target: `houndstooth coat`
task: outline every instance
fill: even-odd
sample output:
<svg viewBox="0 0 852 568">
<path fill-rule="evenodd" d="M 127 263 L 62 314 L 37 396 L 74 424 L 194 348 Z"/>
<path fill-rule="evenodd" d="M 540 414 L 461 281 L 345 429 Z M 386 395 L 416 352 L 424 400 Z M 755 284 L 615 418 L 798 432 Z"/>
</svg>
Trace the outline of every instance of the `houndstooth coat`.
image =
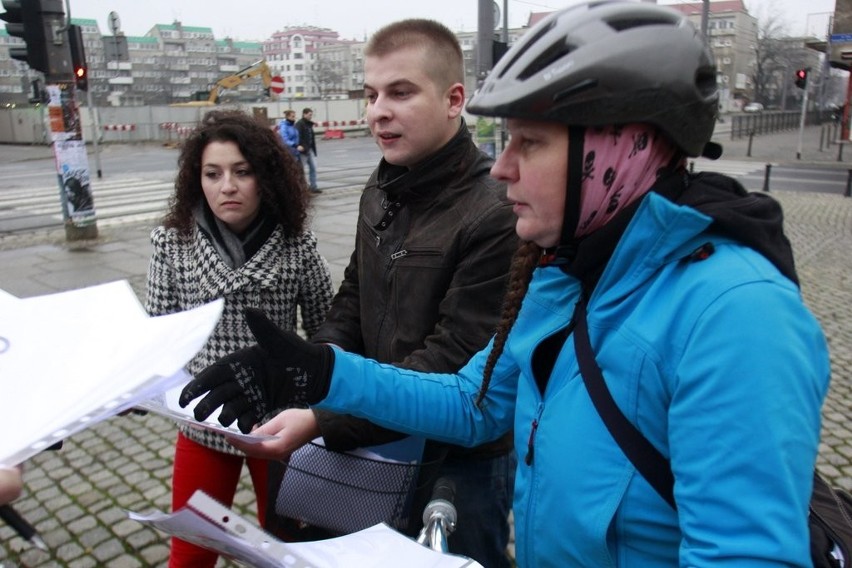
<svg viewBox="0 0 852 568">
<path fill-rule="evenodd" d="M 318 251 L 315 236 L 310 231 L 293 238 L 285 237 L 279 225 L 257 252 L 240 267 L 231 268 L 225 263 L 208 237 L 196 228 L 191 235 L 183 236 L 173 229 L 158 227 L 151 234 L 153 252 L 148 271 L 146 309 L 151 316 L 178 312 L 199 306 L 219 298 L 225 298 L 223 313 L 215 329 L 204 347 L 187 365 L 188 371 L 194 374 L 227 354 L 256 342 L 244 319 L 243 310 L 248 307 L 261 308 L 279 328 L 295 331 L 297 326 L 297 306 L 301 314 L 302 329 L 309 338 L 322 323 L 334 293 L 328 264 Z M 202 445 L 231 454 L 241 454 L 218 434 L 200 430 L 181 428 L 184 434 Z"/>
</svg>

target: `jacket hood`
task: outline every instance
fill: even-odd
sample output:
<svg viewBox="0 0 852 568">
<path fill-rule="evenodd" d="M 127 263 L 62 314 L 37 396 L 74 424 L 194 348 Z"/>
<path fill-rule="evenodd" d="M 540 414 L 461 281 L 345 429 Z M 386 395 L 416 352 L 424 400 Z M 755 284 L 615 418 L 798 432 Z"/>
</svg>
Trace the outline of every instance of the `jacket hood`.
<svg viewBox="0 0 852 568">
<path fill-rule="evenodd" d="M 463 118 L 458 131 L 443 147 L 420 163 L 411 168 L 390 164 L 383 157 L 366 187 L 374 187 L 385 192 L 394 198 L 402 198 L 406 200 L 421 198 L 433 199 L 435 187 L 453 186 L 457 180 L 467 179 L 470 175 L 477 176 L 491 168 L 492 161 L 471 143 L 471 136 Z"/>
<path fill-rule="evenodd" d="M 641 245 L 643 249 L 628 251 L 636 258 L 647 259 L 642 265 L 654 267 L 671 259 L 688 256 L 700 243 L 693 241 L 707 230 L 740 243 L 753 249 L 769 260 L 783 275 L 798 285 L 791 244 L 783 232 L 783 214 L 779 204 L 767 195 L 747 192 L 739 182 L 722 174 L 706 173 L 690 175 L 676 173 L 660 179 L 649 194 L 626 208 L 606 225 L 579 242 L 573 259 L 562 267 L 564 271 L 578 278 L 589 295 L 593 290 L 621 240 L 640 208 L 652 208 L 650 219 L 659 226 L 647 233 L 663 235 L 654 242 Z"/>
<path fill-rule="evenodd" d="M 692 207 L 712 218 L 712 229 L 741 243 L 757 251 L 775 265 L 782 274 L 798 286 L 798 280 L 795 268 L 792 247 L 783 230 L 783 212 L 779 203 L 765 194 L 749 192 L 737 181 L 724 175 L 713 173 L 701 173 L 692 177 L 687 190 L 682 192 L 676 203 Z"/>
</svg>

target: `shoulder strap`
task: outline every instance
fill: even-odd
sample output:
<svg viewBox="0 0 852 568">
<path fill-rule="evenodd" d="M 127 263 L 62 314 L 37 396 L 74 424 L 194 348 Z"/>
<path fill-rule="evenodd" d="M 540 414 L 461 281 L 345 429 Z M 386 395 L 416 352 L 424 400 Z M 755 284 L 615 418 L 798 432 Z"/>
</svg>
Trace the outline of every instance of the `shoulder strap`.
<svg viewBox="0 0 852 568">
<path fill-rule="evenodd" d="M 586 301 L 584 297 L 578 303 L 575 310 L 574 344 L 582 378 L 596 409 L 610 433 L 626 456 L 660 496 L 675 510 L 676 506 L 673 494 L 674 479 L 669 462 L 625 416 L 614 401 L 595 358 L 589 337 L 587 324 Z"/>
</svg>

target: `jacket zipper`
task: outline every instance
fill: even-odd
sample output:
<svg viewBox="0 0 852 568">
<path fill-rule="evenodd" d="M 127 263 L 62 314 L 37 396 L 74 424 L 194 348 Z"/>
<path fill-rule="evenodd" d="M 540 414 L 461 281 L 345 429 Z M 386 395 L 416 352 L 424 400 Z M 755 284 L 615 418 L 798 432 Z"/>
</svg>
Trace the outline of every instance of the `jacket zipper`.
<svg viewBox="0 0 852 568">
<path fill-rule="evenodd" d="M 540 402 L 537 408 L 536 413 L 531 423 L 531 429 L 528 444 L 527 453 L 524 459 L 526 465 L 532 468 L 534 460 L 534 452 L 535 438 L 537 430 L 543 411 L 544 403 Z M 534 471 L 529 471 L 529 493 L 527 497 L 525 521 L 527 535 L 532 535 L 533 515 L 533 510 L 536 499 L 532 493 L 536 484 L 533 479 Z M 523 542 L 524 553 L 522 556 L 527 559 L 532 559 L 530 547 L 533 546 L 532 539 L 528 538 Z"/>
<path fill-rule="evenodd" d="M 540 417 L 543 410 L 543 403 L 540 403 L 535 417 L 532 419 L 530 433 L 528 440 L 527 451 L 524 460 L 527 466 L 532 466 L 534 460 L 535 442 L 535 437 L 536 435 Z"/>
<path fill-rule="evenodd" d="M 413 250 L 402 249 L 391 254 L 390 257 L 391 260 L 398 260 L 402 258 L 406 257 L 410 255 L 417 256 L 441 256 L 441 251 L 437 250 L 425 250 L 411 249 Z"/>
</svg>

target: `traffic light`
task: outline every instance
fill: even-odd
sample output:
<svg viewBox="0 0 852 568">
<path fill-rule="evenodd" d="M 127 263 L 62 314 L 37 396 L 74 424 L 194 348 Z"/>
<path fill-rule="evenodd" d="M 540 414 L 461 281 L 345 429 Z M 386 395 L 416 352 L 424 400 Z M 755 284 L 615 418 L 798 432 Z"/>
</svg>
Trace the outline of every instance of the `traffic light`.
<svg viewBox="0 0 852 568">
<path fill-rule="evenodd" d="M 70 78 L 71 66 L 67 48 L 59 32 L 64 26 L 64 12 L 62 0 L 1 0 L 5 11 L 0 17 L 7 22 L 6 29 L 9 35 L 23 40 L 25 45 L 21 47 L 11 47 L 9 51 L 12 58 L 27 63 L 31 69 L 47 74 L 51 80 L 61 80 Z"/>
<path fill-rule="evenodd" d="M 806 68 L 802 68 L 795 71 L 795 83 L 796 87 L 802 89 L 806 88 L 807 82 L 808 71 Z"/>
<path fill-rule="evenodd" d="M 2 4 L 5 11 L 0 17 L 7 22 L 6 27 L 8 35 L 22 39 L 25 43 L 24 47 L 16 46 L 9 48 L 9 53 L 12 58 L 26 63 L 32 68 L 36 68 L 35 60 L 38 41 L 35 31 L 38 23 L 33 17 L 38 15 L 33 10 L 34 6 L 32 2 L 22 4 L 22 0 L 2 0 Z"/>
<path fill-rule="evenodd" d="M 69 42 L 75 82 L 78 90 L 88 91 L 88 81 L 87 66 L 84 46 L 81 27 L 78 25 L 70 25 L 68 31 Z"/>
</svg>

